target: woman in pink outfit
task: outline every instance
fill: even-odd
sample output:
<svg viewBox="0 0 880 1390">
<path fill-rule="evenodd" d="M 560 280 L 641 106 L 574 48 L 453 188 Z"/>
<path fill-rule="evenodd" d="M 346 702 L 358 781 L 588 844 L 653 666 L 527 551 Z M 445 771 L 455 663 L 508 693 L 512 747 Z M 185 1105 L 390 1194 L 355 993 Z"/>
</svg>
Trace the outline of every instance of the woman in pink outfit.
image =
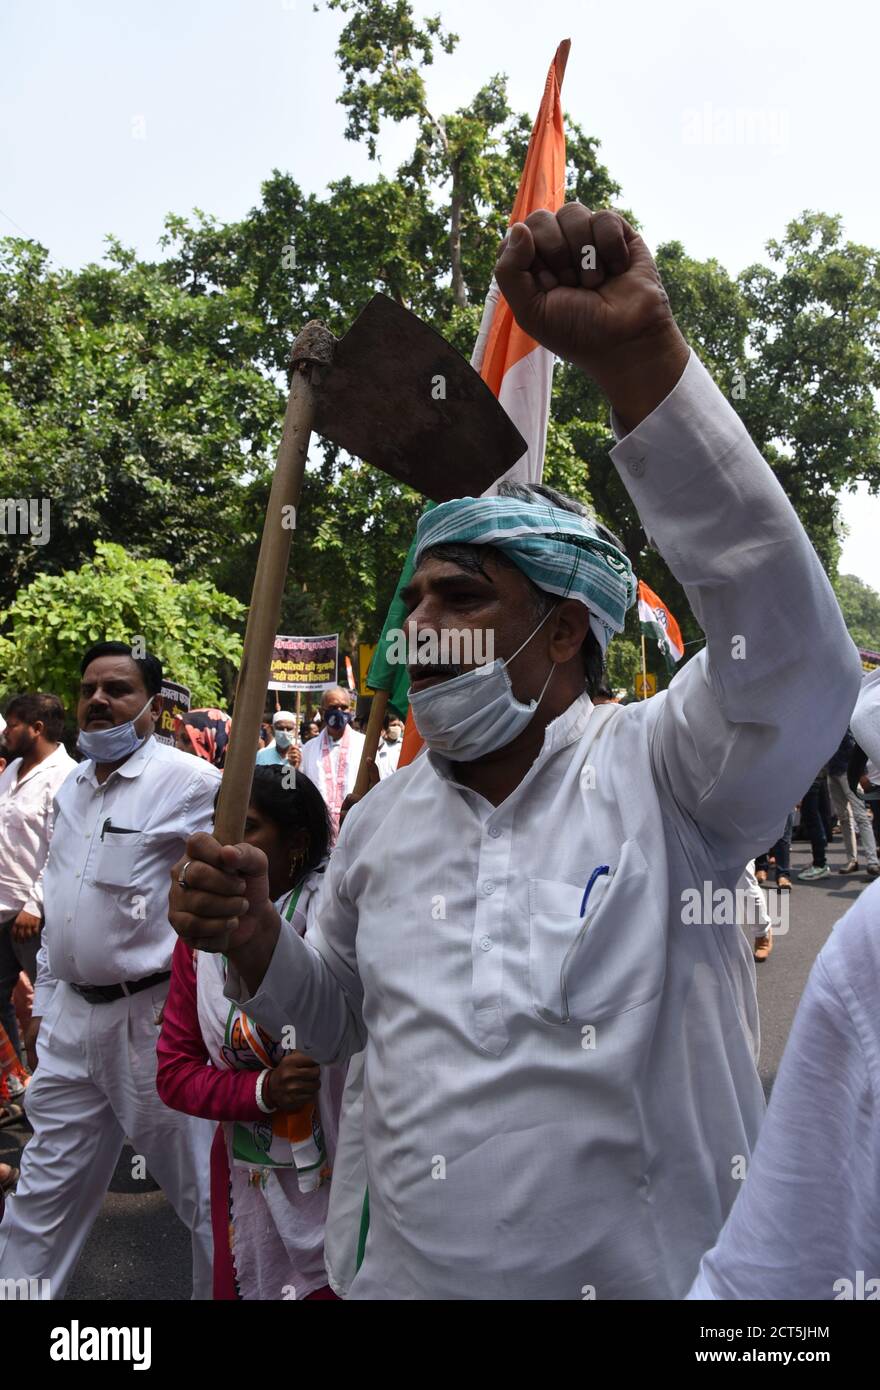
<svg viewBox="0 0 880 1390">
<path fill-rule="evenodd" d="M 224 996 L 226 962 L 220 955 L 194 951 L 179 939 L 173 953 L 171 982 L 158 1047 L 157 1090 L 171 1108 L 218 1121 L 211 1157 L 211 1200 L 214 1243 L 214 1299 L 333 1299 L 324 1266 L 323 1240 L 345 1067 L 320 1067 L 294 1048 L 292 1038 L 272 1039 Z M 244 838 L 267 853 L 271 891 L 285 928 L 305 936 L 328 852 L 330 831 L 324 800 L 309 779 L 299 772 L 293 785 L 281 766 L 256 767 Z"/>
</svg>

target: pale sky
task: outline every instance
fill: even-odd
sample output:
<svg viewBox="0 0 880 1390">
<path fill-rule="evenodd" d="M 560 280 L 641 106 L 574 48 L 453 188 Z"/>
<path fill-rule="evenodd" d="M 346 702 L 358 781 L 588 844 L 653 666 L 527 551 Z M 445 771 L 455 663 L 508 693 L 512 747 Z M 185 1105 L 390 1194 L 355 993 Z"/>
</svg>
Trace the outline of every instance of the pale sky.
<svg viewBox="0 0 880 1390">
<path fill-rule="evenodd" d="M 562 0 L 436 0 L 414 6 L 419 14 L 439 13 L 461 41 L 453 56 L 439 55 L 427 78 L 431 107 L 444 113 L 467 101 L 493 72 L 507 73 L 512 106 L 534 114 L 557 41 L 573 39 L 564 91 L 566 110 L 602 142 L 601 156 L 622 187 L 622 200 L 638 212 L 649 244 L 677 237 L 696 258 L 716 257 L 733 274 L 763 255 L 763 244 L 806 208 L 841 213 L 850 239 L 880 245 L 880 205 L 877 198 L 877 54 L 880 49 L 880 10 L 859 0 L 745 0 L 699 3 L 689 0 L 635 0 L 617 9 Z M 154 259 L 165 213 L 201 208 L 223 220 L 238 219 L 259 200 L 259 185 L 275 166 L 291 173 L 307 191 L 320 191 L 333 177 L 372 177 L 366 152 L 343 138 L 344 112 L 335 102 L 342 85 L 333 55 L 343 16 L 312 11 L 312 0 L 4 0 L 0 10 L 0 120 L 6 135 L 0 155 L 0 228 L 44 242 L 56 262 L 72 266 L 100 258 L 107 232 Z M 880 501 L 861 491 L 844 502 L 844 518 L 851 529 L 840 567 L 880 589 Z M 411 132 L 390 129 L 381 143 L 383 169 L 391 174 L 411 143 Z"/>
</svg>

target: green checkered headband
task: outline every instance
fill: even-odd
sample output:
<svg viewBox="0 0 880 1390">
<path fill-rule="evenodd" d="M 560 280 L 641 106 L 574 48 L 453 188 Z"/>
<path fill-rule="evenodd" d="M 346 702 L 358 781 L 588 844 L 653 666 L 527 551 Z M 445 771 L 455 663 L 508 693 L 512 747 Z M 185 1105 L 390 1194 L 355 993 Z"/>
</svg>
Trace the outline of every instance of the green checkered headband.
<svg viewBox="0 0 880 1390">
<path fill-rule="evenodd" d="M 479 498 L 466 497 L 443 503 L 422 515 L 417 526 L 415 565 L 427 549 L 449 543 L 497 547 L 543 591 L 583 602 L 590 614 L 590 626 L 604 654 L 613 634 L 623 631 L 626 612 L 635 600 L 636 583 L 630 562 L 623 552 L 600 536 L 591 519 L 546 503 L 525 503 L 516 498 L 499 497 Z"/>
</svg>

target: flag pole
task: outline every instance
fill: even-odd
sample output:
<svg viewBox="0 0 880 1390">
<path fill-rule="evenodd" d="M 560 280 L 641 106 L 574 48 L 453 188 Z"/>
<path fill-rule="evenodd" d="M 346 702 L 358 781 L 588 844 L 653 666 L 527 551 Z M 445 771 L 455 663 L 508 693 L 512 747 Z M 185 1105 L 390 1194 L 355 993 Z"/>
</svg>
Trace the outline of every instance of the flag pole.
<svg viewBox="0 0 880 1390">
<path fill-rule="evenodd" d="M 642 664 L 643 686 L 643 699 L 647 698 L 647 682 L 646 655 L 645 636 L 642 632 L 641 639 L 641 652 Z"/>
<path fill-rule="evenodd" d="M 369 761 L 375 761 L 389 698 L 389 691 L 380 688 L 373 695 L 367 725 L 361 759 L 353 792 L 354 795 L 361 797 L 369 790 Z"/>
</svg>

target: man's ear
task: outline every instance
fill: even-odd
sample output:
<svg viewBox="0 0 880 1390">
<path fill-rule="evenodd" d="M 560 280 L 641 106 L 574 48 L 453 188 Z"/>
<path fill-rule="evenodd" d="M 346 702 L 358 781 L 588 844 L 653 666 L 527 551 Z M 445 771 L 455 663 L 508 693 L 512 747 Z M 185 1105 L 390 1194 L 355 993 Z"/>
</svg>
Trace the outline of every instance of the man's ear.
<svg viewBox="0 0 880 1390">
<path fill-rule="evenodd" d="M 554 615 L 550 622 L 550 645 L 549 654 L 555 662 L 562 664 L 574 658 L 580 651 L 589 630 L 589 611 L 580 601 L 567 599 L 558 604 Z"/>
<path fill-rule="evenodd" d="M 161 717 L 163 703 L 161 693 L 153 697 L 150 707 L 150 712 L 154 719 L 156 725 Z"/>
</svg>

